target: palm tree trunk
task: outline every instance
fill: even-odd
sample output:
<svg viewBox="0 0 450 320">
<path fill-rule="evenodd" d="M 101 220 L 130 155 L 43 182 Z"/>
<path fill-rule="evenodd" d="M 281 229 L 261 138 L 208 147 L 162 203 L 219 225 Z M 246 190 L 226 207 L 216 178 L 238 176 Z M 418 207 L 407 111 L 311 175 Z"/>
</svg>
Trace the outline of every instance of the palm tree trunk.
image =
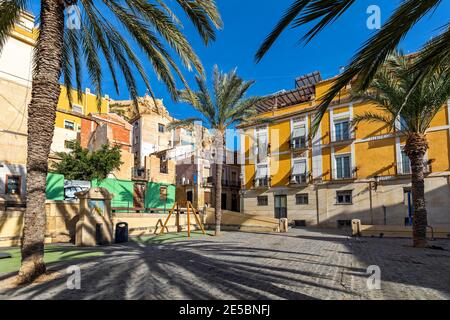
<svg viewBox="0 0 450 320">
<path fill-rule="evenodd" d="M 412 185 L 412 197 L 414 210 L 413 219 L 413 246 L 422 248 L 427 246 L 427 242 L 426 234 L 427 230 L 427 213 L 425 200 L 424 177 L 424 156 L 428 148 L 428 144 L 425 136 L 417 133 L 415 134 L 411 134 L 408 138 L 405 147 L 405 151 L 411 161 Z"/>
<path fill-rule="evenodd" d="M 221 207 L 222 195 L 222 179 L 223 157 L 223 134 L 217 131 L 215 138 L 216 150 L 216 163 L 215 186 L 215 235 L 219 237 L 221 230 L 221 225 L 222 211 Z"/>
<path fill-rule="evenodd" d="M 46 178 L 48 170 L 48 158 L 53 137 L 57 103 L 60 93 L 59 81 L 61 70 L 61 59 L 63 47 L 64 15 L 64 0 L 41 0 L 41 26 L 35 54 L 35 67 L 32 85 L 32 98 L 28 110 L 27 187 L 26 211 L 24 217 L 24 226 L 22 242 L 22 261 L 19 273 L 18 281 L 24 283 L 32 281 L 38 276 L 45 273 L 46 269 L 43 259 L 46 222 L 45 206 L 46 196 Z"/>
</svg>

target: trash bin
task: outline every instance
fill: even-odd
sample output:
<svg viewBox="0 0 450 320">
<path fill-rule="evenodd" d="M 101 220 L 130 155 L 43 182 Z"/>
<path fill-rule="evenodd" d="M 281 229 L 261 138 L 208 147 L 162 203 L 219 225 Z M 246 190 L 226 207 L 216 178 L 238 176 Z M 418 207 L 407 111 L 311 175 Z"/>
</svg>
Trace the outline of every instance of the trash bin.
<svg viewBox="0 0 450 320">
<path fill-rule="evenodd" d="M 121 222 L 116 224 L 115 237 L 115 242 L 118 243 L 123 243 L 128 242 L 128 224 L 125 222 Z"/>
</svg>

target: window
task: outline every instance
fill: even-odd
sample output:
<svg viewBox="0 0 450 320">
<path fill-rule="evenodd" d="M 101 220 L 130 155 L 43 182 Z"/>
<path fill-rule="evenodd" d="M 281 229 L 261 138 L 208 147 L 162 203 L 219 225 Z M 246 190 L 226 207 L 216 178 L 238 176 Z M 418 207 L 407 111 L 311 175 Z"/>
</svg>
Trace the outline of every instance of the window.
<svg viewBox="0 0 450 320">
<path fill-rule="evenodd" d="M 187 136 L 188 136 L 192 137 L 193 133 L 192 135 L 192 131 L 188 130 L 184 130 L 184 134 Z"/>
<path fill-rule="evenodd" d="M 402 149 L 401 154 L 401 174 L 411 174 L 411 167 L 410 160 L 406 153 Z"/>
<path fill-rule="evenodd" d="M 161 186 L 160 189 L 160 200 L 163 201 L 167 200 L 167 187 L 165 186 Z"/>
<path fill-rule="evenodd" d="M 294 121 L 293 126 L 292 136 L 292 140 L 291 145 L 292 143 L 292 148 L 296 149 L 299 148 L 305 148 L 307 145 L 307 141 L 306 137 L 307 137 L 306 127 L 306 123 L 304 122 L 304 118 L 300 119 L 302 120 L 298 120 Z"/>
<path fill-rule="evenodd" d="M 7 181 L 6 182 L 6 194 L 11 195 L 20 195 L 21 191 L 21 177 L 19 176 L 15 176 L 11 175 L 6 177 Z"/>
<path fill-rule="evenodd" d="M 258 196 L 257 199 L 257 205 L 260 206 L 268 206 L 268 196 Z"/>
<path fill-rule="evenodd" d="M 351 156 L 349 155 L 344 155 L 340 156 L 336 156 L 335 158 L 336 166 L 336 179 L 348 179 L 352 178 L 351 165 L 351 160 L 350 162 Z"/>
<path fill-rule="evenodd" d="M 349 121 L 347 120 L 340 120 L 339 122 L 335 122 L 334 125 L 335 133 L 335 137 L 334 135 L 335 140 L 333 141 L 340 141 L 349 140 L 350 138 L 350 128 Z"/>
<path fill-rule="evenodd" d="M 234 170 L 231 174 L 231 180 L 234 182 L 238 181 L 237 180 L 237 174 Z"/>
<path fill-rule="evenodd" d="M 70 130 L 75 130 L 75 123 L 71 121 L 67 120 L 64 120 L 64 128 Z"/>
<path fill-rule="evenodd" d="M 352 204 L 352 191 L 350 190 L 346 191 L 337 191 L 336 194 L 336 203 L 339 204 Z"/>
<path fill-rule="evenodd" d="M 165 155 L 161 155 L 160 158 L 160 173 L 164 174 L 168 174 L 168 163 L 167 159 Z"/>
<path fill-rule="evenodd" d="M 258 187 L 267 187 L 268 185 L 268 165 L 264 164 L 257 166 L 255 181 L 255 186 Z"/>
<path fill-rule="evenodd" d="M 64 142 L 64 148 L 68 149 L 72 149 L 71 148 L 73 145 L 72 141 L 66 140 Z"/>
<path fill-rule="evenodd" d="M 309 203 L 308 194 L 297 194 L 296 197 L 296 205 L 307 205 Z"/>
<path fill-rule="evenodd" d="M 258 156 L 258 161 L 263 161 L 261 160 L 267 159 L 266 158 L 268 154 L 268 134 L 266 129 L 265 128 L 263 129 L 258 129 L 256 135 L 256 144 L 257 148 L 256 153 Z"/>
<path fill-rule="evenodd" d="M 297 159 L 293 161 L 292 173 L 291 182 L 294 183 L 306 183 L 307 181 L 307 164 L 306 159 Z"/>
<path fill-rule="evenodd" d="M 404 131 L 407 130 L 408 126 L 408 125 L 404 117 L 402 116 L 400 116 L 399 125 L 400 123 L 400 131 Z"/>
<path fill-rule="evenodd" d="M 76 113 L 83 114 L 83 107 L 79 105 L 73 104 L 72 107 L 72 112 Z"/>
<path fill-rule="evenodd" d="M 165 125 L 161 124 L 158 124 L 158 132 L 163 133 L 165 132 Z"/>
</svg>

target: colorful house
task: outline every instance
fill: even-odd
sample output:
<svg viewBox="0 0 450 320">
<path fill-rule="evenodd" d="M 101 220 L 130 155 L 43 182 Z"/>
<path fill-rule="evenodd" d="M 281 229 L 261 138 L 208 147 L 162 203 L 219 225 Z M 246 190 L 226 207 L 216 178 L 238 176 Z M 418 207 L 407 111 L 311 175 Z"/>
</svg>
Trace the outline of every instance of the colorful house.
<svg viewBox="0 0 450 320">
<path fill-rule="evenodd" d="M 258 119 L 271 119 L 264 125 L 250 124 L 242 127 L 242 156 L 245 161 L 242 171 L 244 179 L 244 212 L 277 217 L 286 217 L 300 225 L 347 226 L 351 219 L 361 219 L 364 224 L 390 224 L 403 225 L 408 222 L 412 211 L 411 205 L 410 163 L 403 150 L 406 137 L 401 131 L 400 121 L 396 132 L 390 132 L 387 127 L 376 123 L 363 123 L 352 129 L 351 122 L 354 116 L 373 109 L 372 105 L 350 100 L 347 88 L 335 99 L 322 119 L 318 132 L 310 138 L 311 123 L 321 98 L 333 84 L 333 79 L 322 80 L 318 72 L 297 79 L 297 85 L 295 89 L 270 96 L 258 106 L 259 112 Z M 426 156 L 427 173 L 425 180 L 425 188 L 430 225 L 450 225 L 450 168 L 449 164 L 450 102 L 436 115 L 427 134 L 430 147 Z"/>
</svg>

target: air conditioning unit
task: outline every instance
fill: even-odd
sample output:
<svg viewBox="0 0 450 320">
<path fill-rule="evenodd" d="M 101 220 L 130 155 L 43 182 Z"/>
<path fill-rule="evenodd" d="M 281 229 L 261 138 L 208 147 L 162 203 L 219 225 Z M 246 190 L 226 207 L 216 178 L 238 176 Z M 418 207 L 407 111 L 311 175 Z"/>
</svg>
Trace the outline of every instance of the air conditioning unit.
<svg viewBox="0 0 450 320">
<path fill-rule="evenodd" d="M 291 179 L 291 183 L 294 184 L 298 184 L 298 182 L 295 176 L 294 175 Z"/>
</svg>

